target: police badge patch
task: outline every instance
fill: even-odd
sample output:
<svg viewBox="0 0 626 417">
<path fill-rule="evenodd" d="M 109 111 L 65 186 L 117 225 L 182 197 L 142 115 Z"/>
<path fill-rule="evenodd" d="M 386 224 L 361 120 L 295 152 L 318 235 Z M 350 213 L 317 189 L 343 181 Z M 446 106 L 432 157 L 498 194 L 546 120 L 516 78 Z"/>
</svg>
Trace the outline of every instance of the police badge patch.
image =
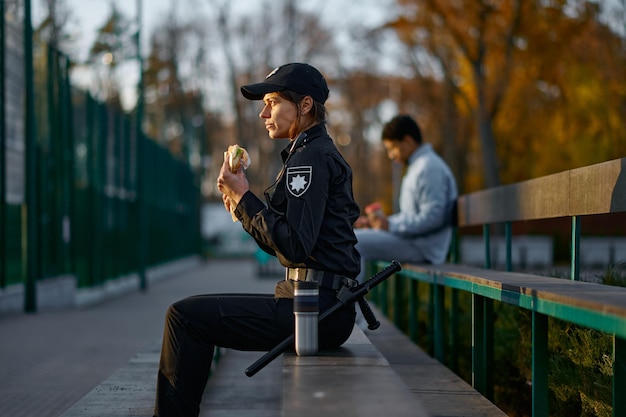
<svg viewBox="0 0 626 417">
<path fill-rule="evenodd" d="M 302 166 L 298 167 L 293 167 L 287 168 L 286 176 L 287 187 L 290 193 L 296 197 L 302 196 L 308 189 L 310 185 L 312 177 L 312 166 Z"/>
</svg>

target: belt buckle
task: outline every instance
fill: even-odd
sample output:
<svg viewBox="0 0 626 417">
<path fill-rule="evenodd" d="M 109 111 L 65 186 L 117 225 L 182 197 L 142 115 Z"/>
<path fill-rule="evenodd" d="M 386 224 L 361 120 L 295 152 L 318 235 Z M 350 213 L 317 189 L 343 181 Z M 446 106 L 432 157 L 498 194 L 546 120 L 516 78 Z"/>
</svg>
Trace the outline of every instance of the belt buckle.
<svg viewBox="0 0 626 417">
<path fill-rule="evenodd" d="M 287 268 L 287 272 L 286 277 L 288 280 L 297 281 L 308 281 L 309 274 L 315 281 L 313 271 L 308 268 Z"/>
</svg>

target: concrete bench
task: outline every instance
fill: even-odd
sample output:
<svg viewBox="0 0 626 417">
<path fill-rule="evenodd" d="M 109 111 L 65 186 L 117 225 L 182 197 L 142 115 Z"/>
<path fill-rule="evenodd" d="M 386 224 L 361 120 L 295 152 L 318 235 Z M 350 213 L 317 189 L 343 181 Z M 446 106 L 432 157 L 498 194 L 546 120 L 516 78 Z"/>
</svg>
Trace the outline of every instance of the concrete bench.
<svg viewBox="0 0 626 417">
<path fill-rule="evenodd" d="M 447 367 L 429 355 L 414 343 L 373 306 L 377 318 L 381 323 L 380 328 L 374 331 L 365 330 L 365 334 L 368 339 L 380 353 L 384 355 L 390 366 L 408 388 L 411 393 L 421 404 L 432 417 L 506 417 L 505 413 Z"/>
<path fill-rule="evenodd" d="M 318 356 L 303 357 L 287 352 L 250 378 L 244 375 L 245 368 L 260 357 L 262 353 L 224 350 L 207 385 L 201 408 L 201 417 L 218 416 L 301 416 L 378 416 L 392 408 L 396 416 L 428 417 L 382 355 L 372 345 L 356 325 L 352 335 L 344 346 L 335 350 L 321 351 Z M 156 343 L 147 350 L 138 354 L 125 365 L 100 384 L 62 415 L 64 417 L 141 417 L 152 416 L 154 406 L 156 375 L 159 360 L 160 344 Z"/>
<path fill-rule="evenodd" d="M 139 353 L 129 361 L 126 365 L 119 369 L 66 411 L 61 417 L 116 417 L 120 416 L 129 417 L 152 417 L 154 409 L 154 403 L 156 391 L 156 378 L 160 354 L 161 342 L 156 342 L 144 351 Z"/>
<path fill-rule="evenodd" d="M 249 379 L 243 371 L 263 353 L 223 350 L 207 385 L 201 408 L 200 417 L 226 416 L 230 417 L 249 416 L 261 417 L 354 416 L 364 417 L 385 415 L 421 417 L 434 416 L 505 416 L 497 408 L 445 367 L 422 351 L 390 323 L 380 316 L 381 328 L 367 335 L 356 325 L 350 339 L 339 349 L 320 351 L 317 356 L 300 357 L 291 352 L 286 352 Z M 155 394 L 155 384 L 161 343 L 155 343 L 109 377 L 64 413 L 62 417 L 147 417 L 152 416 Z M 387 357 L 378 348 L 379 343 Z M 378 341 L 374 345 L 370 338 Z"/>
<path fill-rule="evenodd" d="M 298 356 L 293 353 L 285 353 L 283 369 L 283 416 L 314 417 L 322 416 L 363 417 L 377 417 L 388 414 L 398 417 L 408 416 L 417 417 L 430 416 L 422 406 L 418 399 L 413 396 L 385 358 L 356 325 L 350 338 L 341 348 L 319 352 L 317 356 Z"/>
</svg>

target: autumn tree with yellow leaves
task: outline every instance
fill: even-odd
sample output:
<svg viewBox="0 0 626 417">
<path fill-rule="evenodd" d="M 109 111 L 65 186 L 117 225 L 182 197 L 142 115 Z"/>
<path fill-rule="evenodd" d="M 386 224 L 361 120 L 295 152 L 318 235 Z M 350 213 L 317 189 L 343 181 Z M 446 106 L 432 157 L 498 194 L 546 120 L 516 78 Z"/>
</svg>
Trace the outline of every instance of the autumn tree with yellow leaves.
<svg viewBox="0 0 626 417">
<path fill-rule="evenodd" d="M 442 90 L 450 97 L 435 104 L 454 103 L 454 112 L 446 116 L 449 136 L 447 143 L 469 150 L 466 170 L 460 173 L 462 187 L 468 191 L 526 179 L 624 156 L 626 152 L 626 134 L 623 121 L 626 110 L 626 50 L 623 37 L 611 30 L 598 3 L 587 1 L 534 1 L 512 0 L 493 1 L 397 0 L 402 11 L 397 19 L 388 24 L 406 47 L 418 83 L 427 78 L 436 78 L 448 87 Z M 472 130 L 465 138 L 456 125 L 471 120 Z"/>
</svg>

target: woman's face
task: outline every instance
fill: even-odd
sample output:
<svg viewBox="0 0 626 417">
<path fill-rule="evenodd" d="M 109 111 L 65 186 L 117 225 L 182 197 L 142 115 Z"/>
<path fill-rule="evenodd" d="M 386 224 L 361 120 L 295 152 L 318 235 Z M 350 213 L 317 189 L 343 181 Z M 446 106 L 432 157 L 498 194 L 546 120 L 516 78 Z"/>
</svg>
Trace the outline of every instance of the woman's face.
<svg viewBox="0 0 626 417">
<path fill-rule="evenodd" d="M 276 139 L 290 138 L 289 130 L 298 117 L 296 104 L 280 96 L 277 92 L 266 94 L 263 99 L 264 107 L 259 115 L 264 121 L 265 127 L 268 131 L 269 138 Z"/>
</svg>

